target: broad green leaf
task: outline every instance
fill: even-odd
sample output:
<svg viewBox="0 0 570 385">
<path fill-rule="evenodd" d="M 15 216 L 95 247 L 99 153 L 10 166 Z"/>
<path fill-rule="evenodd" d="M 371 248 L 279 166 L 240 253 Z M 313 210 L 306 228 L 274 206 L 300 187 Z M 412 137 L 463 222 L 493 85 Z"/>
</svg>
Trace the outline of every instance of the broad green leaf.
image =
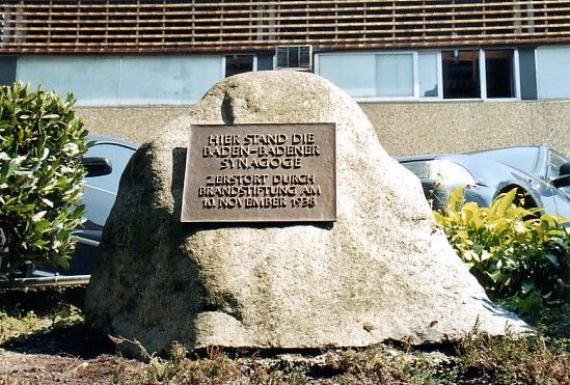
<svg viewBox="0 0 570 385">
<path fill-rule="evenodd" d="M 84 174 L 81 159 L 87 148 L 86 139 L 87 133 L 83 124 L 72 111 L 74 100 L 72 96 L 62 99 L 54 93 L 41 89 L 33 90 L 27 84 L 15 83 L 11 86 L 0 88 L 0 221 L 2 228 L 10 228 L 12 236 L 6 237 L 11 253 L 2 256 L 4 266 L 9 265 L 16 269 L 28 260 L 38 263 L 67 264 L 73 245 L 71 234 L 81 221 L 82 209 L 77 209 L 74 205 L 80 198 L 82 192 L 80 182 Z"/>
<path fill-rule="evenodd" d="M 492 205 L 491 210 L 498 216 L 504 216 L 507 211 L 513 204 L 516 193 L 516 187 L 498 198 Z"/>
</svg>

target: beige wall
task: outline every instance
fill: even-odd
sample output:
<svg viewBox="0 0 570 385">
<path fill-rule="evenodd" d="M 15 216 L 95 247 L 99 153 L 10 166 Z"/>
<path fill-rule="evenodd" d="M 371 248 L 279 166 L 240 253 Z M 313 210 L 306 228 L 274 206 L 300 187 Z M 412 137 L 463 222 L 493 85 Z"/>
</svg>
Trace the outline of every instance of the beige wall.
<svg viewBox="0 0 570 385">
<path fill-rule="evenodd" d="M 384 146 L 390 154 L 395 155 L 440 152 L 459 152 L 514 145 L 535 144 L 548 144 L 570 155 L 570 101 L 563 102 L 488 102 L 454 103 L 373 104 L 361 105 L 375 126 Z"/>
<path fill-rule="evenodd" d="M 548 144 L 566 154 L 570 154 L 570 101 L 555 101 L 551 102 L 522 102 L 406 103 L 360 104 L 374 125 L 383 145 L 390 154 L 395 156 L 400 155 L 439 152 L 459 152 L 521 144 Z M 185 113 L 187 107 L 123 107 L 121 108 L 78 108 L 78 114 L 85 119 L 87 127 L 92 132 L 117 136 L 141 143 L 159 133 L 162 126 L 168 121 Z"/>
</svg>

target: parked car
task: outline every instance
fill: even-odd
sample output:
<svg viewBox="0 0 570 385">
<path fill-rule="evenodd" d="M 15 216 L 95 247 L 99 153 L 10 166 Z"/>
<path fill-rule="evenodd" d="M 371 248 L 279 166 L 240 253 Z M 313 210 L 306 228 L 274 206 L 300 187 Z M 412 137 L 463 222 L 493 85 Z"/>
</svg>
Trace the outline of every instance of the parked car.
<svg viewBox="0 0 570 385">
<path fill-rule="evenodd" d="M 448 154 L 400 157 L 398 161 L 420 178 L 426 197 L 433 204 L 434 210 L 444 207 L 451 191 L 458 187 L 465 188 L 465 200 L 475 202 L 482 207 L 488 207 L 498 195 L 517 187 L 517 200 L 527 208 L 533 207 L 542 208 L 545 213 L 570 218 L 570 159 L 547 146 L 520 146 L 461 154 Z"/>
<path fill-rule="evenodd" d="M 102 234 L 103 227 L 113 205 L 117 194 L 120 178 L 129 160 L 137 149 L 135 144 L 108 136 L 89 135 L 88 140 L 94 142 L 85 155 L 82 161 L 87 173 L 84 183 L 83 203 L 86 208 L 86 221 L 83 226 L 75 231 L 77 242 L 69 269 L 58 268 L 51 266 L 35 266 L 29 270 L 25 277 L 19 277 L 8 283 L 3 282 L 11 287 L 28 287 L 39 286 L 84 284 L 88 282 L 93 267 L 94 259 Z"/>
</svg>

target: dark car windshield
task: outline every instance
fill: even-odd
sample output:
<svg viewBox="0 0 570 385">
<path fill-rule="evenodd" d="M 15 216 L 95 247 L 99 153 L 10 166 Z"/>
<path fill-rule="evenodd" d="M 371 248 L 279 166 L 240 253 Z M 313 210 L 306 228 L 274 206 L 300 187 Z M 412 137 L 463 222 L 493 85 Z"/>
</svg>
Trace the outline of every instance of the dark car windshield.
<svg viewBox="0 0 570 385">
<path fill-rule="evenodd" d="M 539 154 L 539 147 L 515 147 L 513 148 L 509 148 L 487 151 L 479 153 L 484 156 L 495 160 L 512 167 L 530 173 L 536 173 Z"/>
</svg>

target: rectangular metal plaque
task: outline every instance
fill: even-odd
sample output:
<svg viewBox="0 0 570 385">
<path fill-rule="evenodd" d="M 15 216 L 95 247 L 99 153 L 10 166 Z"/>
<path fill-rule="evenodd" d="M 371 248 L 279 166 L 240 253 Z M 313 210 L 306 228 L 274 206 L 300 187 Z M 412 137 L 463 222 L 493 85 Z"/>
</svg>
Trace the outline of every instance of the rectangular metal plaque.
<svg viewBox="0 0 570 385">
<path fill-rule="evenodd" d="M 293 222 L 336 221 L 336 213 L 335 124 L 329 123 L 312 124 L 263 124 L 241 125 L 194 125 L 190 126 L 181 218 L 181 222 Z"/>
</svg>

